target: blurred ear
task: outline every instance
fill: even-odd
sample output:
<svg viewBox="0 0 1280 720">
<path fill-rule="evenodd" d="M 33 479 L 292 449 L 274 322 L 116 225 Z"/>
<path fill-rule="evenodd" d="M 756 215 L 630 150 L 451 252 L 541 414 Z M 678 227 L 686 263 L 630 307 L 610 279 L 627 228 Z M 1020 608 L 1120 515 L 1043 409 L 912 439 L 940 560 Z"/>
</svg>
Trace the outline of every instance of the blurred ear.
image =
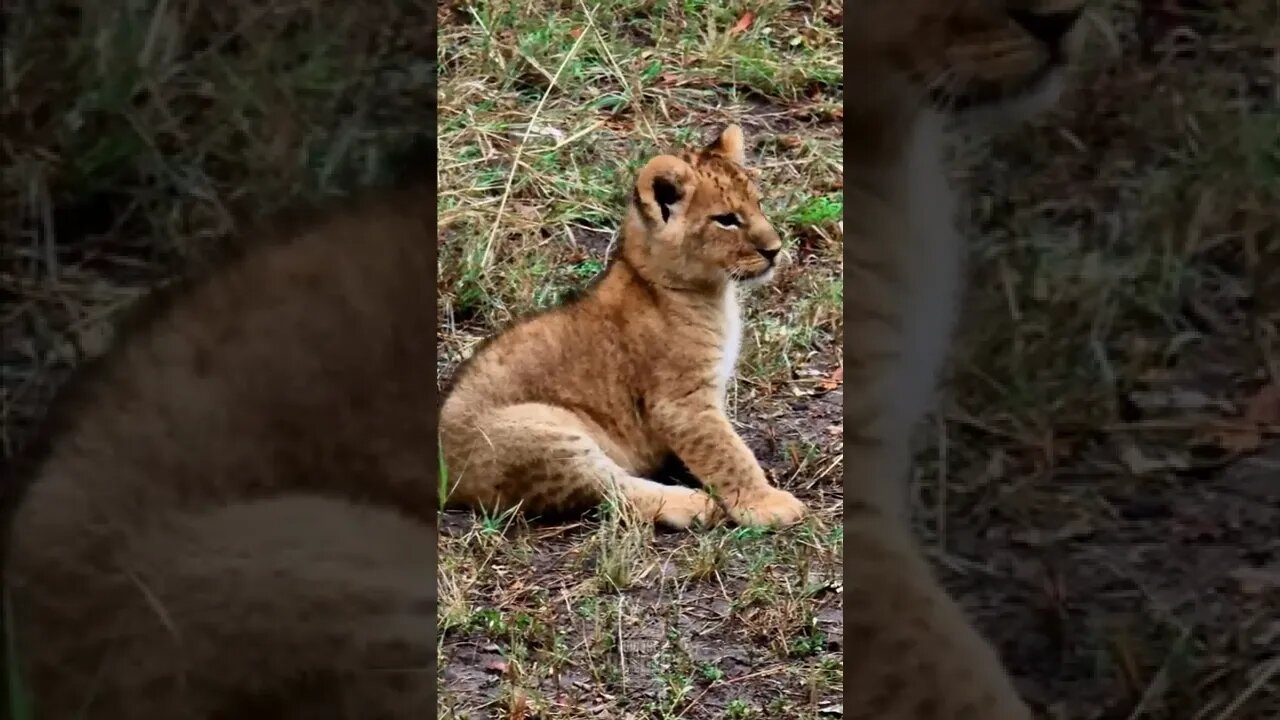
<svg viewBox="0 0 1280 720">
<path fill-rule="evenodd" d="M 695 187 L 695 170 L 684 161 L 671 155 L 660 155 L 649 161 L 640 171 L 635 186 L 635 199 L 643 215 L 651 221 L 666 223 L 683 212 Z"/>
<path fill-rule="evenodd" d="M 741 128 L 735 123 L 725 128 L 716 139 L 707 148 L 708 152 L 718 154 L 741 166 L 746 166 L 745 149 L 745 139 Z"/>
</svg>

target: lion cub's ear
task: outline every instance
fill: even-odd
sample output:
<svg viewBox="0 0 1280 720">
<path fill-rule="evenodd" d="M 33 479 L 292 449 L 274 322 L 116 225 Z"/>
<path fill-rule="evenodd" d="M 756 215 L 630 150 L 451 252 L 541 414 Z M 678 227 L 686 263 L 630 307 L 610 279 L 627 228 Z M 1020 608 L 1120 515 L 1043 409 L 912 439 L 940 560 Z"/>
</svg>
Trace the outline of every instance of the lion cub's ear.
<svg viewBox="0 0 1280 720">
<path fill-rule="evenodd" d="M 725 128 L 715 140 L 707 148 L 707 152 L 718 154 L 732 161 L 740 166 L 746 166 L 745 149 L 745 139 L 741 128 L 734 123 Z"/>
<path fill-rule="evenodd" d="M 683 211 L 695 188 L 696 176 L 694 169 L 681 159 L 670 155 L 661 155 L 652 159 L 641 169 L 636 182 L 636 195 L 641 211 L 652 221 L 669 222 L 672 216 Z"/>
</svg>

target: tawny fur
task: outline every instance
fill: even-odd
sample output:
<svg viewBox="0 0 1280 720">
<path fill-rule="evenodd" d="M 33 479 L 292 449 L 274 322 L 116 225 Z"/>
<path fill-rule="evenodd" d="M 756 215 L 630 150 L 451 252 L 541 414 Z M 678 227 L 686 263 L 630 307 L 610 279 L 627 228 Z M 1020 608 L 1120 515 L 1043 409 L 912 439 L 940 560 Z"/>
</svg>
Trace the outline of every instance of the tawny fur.
<svg viewBox="0 0 1280 720">
<path fill-rule="evenodd" d="M 435 594 L 430 562 L 437 498 L 434 442 L 435 300 L 429 292 L 435 232 L 426 219 L 432 195 L 411 192 L 311 224 L 277 241 L 251 244 L 245 254 L 166 303 L 121 339 L 63 409 L 66 417 L 13 518 L 6 565 L 17 649 L 39 720 L 174 720 L 218 718 L 430 718 Z"/>
<path fill-rule="evenodd" d="M 1074 26 L 1082 0 L 862 0 L 852 5 L 845 65 L 850 69 L 845 138 L 847 208 L 845 346 L 848 367 L 845 378 L 846 521 L 846 706 L 850 717 L 867 720 L 1022 720 L 1030 716 L 992 648 L 980 637 L 930 571 L 909 532 L 906 489 L 913 431 L 930 408 L 937 377 L 948 352 L 962 284 L 962 249 L 943 161 L 946 126 L 985 115 L 996 118 L 1050 100 L 1066 56 L 1065 33 Z"/>
<path fill-rule="evenodd" d="M 450 504 L 497 511 L 515 507 L 533 515 L 583 510 L 611 498 L 625 503 L 646 518 L 674 527 L 717 522 L 723 514 L 744 524 L 789 524 L 801 519 L 806 509 L 792 494 L 771 485 L 757 461 L 725 415 L 725 394 L 742 334 L 735 284 L 767 280 L 782 242 L 762 212 L 753 173 L 746 168 L 742 130 L 732 125 L 706 148 L 677 157 L 665 154 L 652 159 L 638 174 L 623 229 L 620 249 L 599 281 L 574 302 L 522 320 L 490 340 L 457 373 L 440 415 L 441 442 L 446 461 Z M 674 454 L 707 491 L 659 483 L 645 477 Z"/>
</svg>

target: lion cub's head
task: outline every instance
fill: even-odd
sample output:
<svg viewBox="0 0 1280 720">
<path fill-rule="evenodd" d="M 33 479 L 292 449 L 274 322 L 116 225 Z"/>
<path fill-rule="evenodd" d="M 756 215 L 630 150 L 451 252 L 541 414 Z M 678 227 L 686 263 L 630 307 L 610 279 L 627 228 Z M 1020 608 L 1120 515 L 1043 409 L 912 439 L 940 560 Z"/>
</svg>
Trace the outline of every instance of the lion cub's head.
<svg viewBox="0 0 1280 720">
<path fill-rule="evenodd" d="M 855 75 L 869 77 L 890 74 L 922 104 L 944 112 L 961 115 L 971 110 L 1015 110 L 1020 115 L 1041 109 L 1056 99 L 1062 73 L 1070 61 L 1073 31 L 1078 24 L 1086 0 L 861 0 L 853 5 L 851 52 Z"/>
<path fill-rule="evenodd" d="M 731 124 L 707 147 L 678 156 L 661 155 L 650 160 L 638 174 L 628 212 L 624 252 L 654 282 L 672 287 L 704 288 L 721 286 L 727 282 L 765 282 L 771 277 L 782 248 L 781 239 L 764 215 L 760 203 L 761 195 L 755 183 L 756 172 L 745 167 L 745 150 L 742 129 Z"/>
</svg>

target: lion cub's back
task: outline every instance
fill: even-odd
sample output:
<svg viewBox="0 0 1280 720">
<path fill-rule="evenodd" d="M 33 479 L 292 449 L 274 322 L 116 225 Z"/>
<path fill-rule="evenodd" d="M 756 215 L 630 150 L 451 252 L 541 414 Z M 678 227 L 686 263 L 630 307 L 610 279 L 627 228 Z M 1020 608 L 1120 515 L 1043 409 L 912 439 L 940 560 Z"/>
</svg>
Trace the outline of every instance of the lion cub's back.
<svg viewBox="0 0 1280 720">
<path fill-rule="evenodd" d="M 625 356 L 625 345 L 616 334 L 601 326 L 598 310 L 589 303 L 575 302 L 518 320 L 484 341 L 450 378 L 442 419 L 444 423 L 461 414 L 468 414 L 499 406 L 529 402 L 547 403 L 609 413 L 622 396 L 629 397 L 635 380 L 634 364 Z"/>
<path fill-rule="evenodd" d="M 672 343 L 672 329 L 653 303 L 651 295 L 620 274 L 607 274 L 601 281 L 570 302 L 521 319 L 490 337 L 460 366 L 451 379 L 440 418 L 447 446 L 454 444 L 460 453 L 476 439 L 473 428 L 496 407 L 527 403 L 541 403 L 569 409 L 641 459 L 659 451 L 642 416 L 644 403 L 658 377 L 654 369 L 663 365 Z"/>
</svg>

